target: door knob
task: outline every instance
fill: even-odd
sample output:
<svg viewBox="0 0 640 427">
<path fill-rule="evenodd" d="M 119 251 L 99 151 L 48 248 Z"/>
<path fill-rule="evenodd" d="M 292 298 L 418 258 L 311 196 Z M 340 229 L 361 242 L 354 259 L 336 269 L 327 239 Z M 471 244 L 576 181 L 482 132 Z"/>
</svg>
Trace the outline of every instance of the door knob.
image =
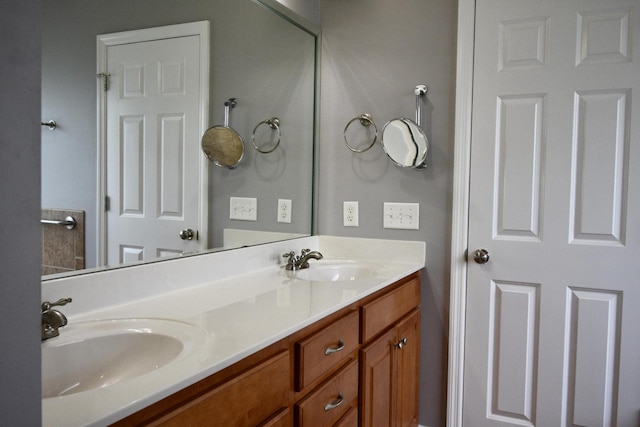
<svg viewBox="0 0 640 427">
<path fill-rule="evenodd" d="M 490 258 L 489 253 L 486 249 L 477 249 L 477 250 L 473 252 L 473 258 L 476 263 L 480 264 L 484 264 L 488 262 Z"/>
<path fill-rule="evenodd" d="M 196 234 L 192 229 L 184 229 L 179 232 L 179 235 L 182 240 L 193 240 Z"/>
</svg>

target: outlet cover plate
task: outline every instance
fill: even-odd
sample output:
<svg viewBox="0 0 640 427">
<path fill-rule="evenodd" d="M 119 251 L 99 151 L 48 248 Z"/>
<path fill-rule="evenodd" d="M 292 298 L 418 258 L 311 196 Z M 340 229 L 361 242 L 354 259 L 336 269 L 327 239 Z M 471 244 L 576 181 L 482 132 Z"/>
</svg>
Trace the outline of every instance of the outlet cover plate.
<svg viewBox="0 0 640 427">
<path fill-rule="evenodd" d="M 383 209 L 383 228 L 396 229 L 412 229 L 419 230 L 419 203 L 399 203 L 385 202 Z"/>
<path fill-rule="evenodd" d="M 291 223 L 292 205 L 292 200 L 288 199 L 278 199 L 277 222 L 284 223 Z"/>
<path fill-rule="evenodd" d="M 231 219 L 249 221 L 257 221 L 257 198 L 252 198 L 230 197 L 230 214 L 229 218 Z"/>
<path fill-rule="evenodd" d="M 358 201 L 343 201 L 343 226 L 348 227 L 359 227 L 359 216 Z"/>
</svg>

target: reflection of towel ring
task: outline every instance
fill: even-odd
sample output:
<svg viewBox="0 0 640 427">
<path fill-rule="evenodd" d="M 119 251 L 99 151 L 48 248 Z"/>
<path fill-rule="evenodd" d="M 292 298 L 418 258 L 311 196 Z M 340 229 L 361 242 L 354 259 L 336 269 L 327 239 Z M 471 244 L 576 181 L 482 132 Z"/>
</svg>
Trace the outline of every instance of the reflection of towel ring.
<svg viewBox="0 0 640 427">
<path fill-rule="evenodd" d="M 257 124 L 253 130 L 251 140 L 252 138 L 252 143 L 255 149 L 261 153 L 269 153 L 275 150 L 279 145 L 281 138 L 281 132 L 279 127 L 280 123 L 279 119 L 276 117 L 264 120 Z M 255 140 L 255 134 L 257 129 L 263 124 L 267 124 L 272 130 L 277 130 L 278 134 L 278 139 L 273 148 L 266 150 L 260 149 L 257 144 Z"/>
<path fill-rule="evenodd" d="M 353 152 L 358 153 L 362 153 L 370 149 L 374 145 L 377 140 L 378 132 L 377 127 L 370 114 L 364 113 L 354 118 L 348 122 L 344 129 L 343 134 L 346 147 Z M 362 149 L 357 149 L 351 146 L 348 141 L 346 133 L 350 125 L 356 120 L 360 121 L 361 125 L 367 127 L 372 124 L 374 128 L 375 133 L 374 137 L 372 141 L 369 145 Z"/>
</svg>

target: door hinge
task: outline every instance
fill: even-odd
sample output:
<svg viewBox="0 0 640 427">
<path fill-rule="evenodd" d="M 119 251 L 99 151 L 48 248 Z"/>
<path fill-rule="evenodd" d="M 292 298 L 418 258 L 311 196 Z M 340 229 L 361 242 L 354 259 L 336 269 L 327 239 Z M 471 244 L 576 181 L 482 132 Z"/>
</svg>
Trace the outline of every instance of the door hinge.
<svg viewBox="0 0 640 427">
<path fill-rule="evenodd" d="M 98 73 L 97 76 L 98 78 L 102 78 L 103 80 L 103 88 L 105 92 L 108 91 L 109 83 L 109 78 L 111 75 L 112 74 L 104 73 Z"/>
<path fill-rule="evenodd" d="M 110 210 L 110 198 L 109 196 L 105 196 L 105 200 L 104 204 L 105 208 L 105 212 L 111 211 Z"/>
</svg>

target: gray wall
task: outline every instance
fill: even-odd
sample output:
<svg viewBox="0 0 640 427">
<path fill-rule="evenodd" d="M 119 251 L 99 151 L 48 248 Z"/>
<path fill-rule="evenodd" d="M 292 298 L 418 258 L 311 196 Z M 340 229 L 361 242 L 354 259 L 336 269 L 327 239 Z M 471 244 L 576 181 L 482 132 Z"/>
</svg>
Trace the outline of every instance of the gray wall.
<svg viewBox="0 0 640 427">
<path fill-rule="evenodd" d="M 239 167 L 232 171 L 211 166 L 209 246 L 222 246 L 222 227 L 297 233 L 311 233 L 312 131 L 313 116 L 314 38 L 249 0 L 191 0 L 186 4 L 180 0 L 48 0 L 43 3 L 43 20 L 42 85 L 42 116 L 45 120 L 54 119 L 60 126 L 54 131 L 42 131 L 42 206 L 48 208 L 80 209 L 86 211 L 86 267 L 96 266 L 96 228 L 96 35 L 141 28 L 204 20 L 211 22 L 211 40 L 210 125 L 223 124 L 224 101 L 230 97 L 238 97 L 238 106 L 232 111 L 230 125 L 240 133 L 245 142 L 245 157 Z M 258 122 L 274 116 L 280 117 L 283 135 L 281 146 L 271 154 L 258 155 L 251 143 L 251 132 Z M 258 222 L 229 221 L 229 196 L 259 197 Z M 276 223 L 277 202 L 278 198 L 294 200 L 292 224 Z"/>
<path fill-rule="evenodd" d="M 40 333 L 39 307 L 40 303 L 40 224 L 40 69 L 40 0 L 3 1 L 0 16 L 0 115 L 0 204 L 2 208 L 0 259 L 0 311 L 3 315 L 3 324 L 0 331 L 2 361 L 0 365 L 0 426 L 36 426 L 41 424 Z"/>
<path fill-rule="evenodd" d="M 302 16 L 317 26 L 320 26 L 320 0 L 276 0 L 291 10 Z"/>
<path fill-rule="evenodd" d="M 323 234 L 427 241 L 427 268 L 423 272 L 422 309 L 420 423 L 432 427 L 445 426 L 447 366 L 447 335 L 449 295 L 450 230 L 453 150 L 456 2 L 449 0 L 321 0 L 321 26 L 323 34 L 321 100 L 319 203 L 319 232 Z M 425 171 L 403 170 L 392 164 L 379 145 L 362 154 L 351 154 L 343 144 L 343 128 L 351 118 L 365 112 L 371 113 L 379 129 L 390 119 L 400 116 L 413 118 L 415 114 L 414 86 L 418 84 L 427 84 L 429 88 L 423 122 L 432 146 Z M 382 206 L 384 201 L 420 202 L 420 229 L 416 231 L 382 229 Z M 359 200 L 359 228 L 342 227 L 342 201 Z"/>
</svg>

